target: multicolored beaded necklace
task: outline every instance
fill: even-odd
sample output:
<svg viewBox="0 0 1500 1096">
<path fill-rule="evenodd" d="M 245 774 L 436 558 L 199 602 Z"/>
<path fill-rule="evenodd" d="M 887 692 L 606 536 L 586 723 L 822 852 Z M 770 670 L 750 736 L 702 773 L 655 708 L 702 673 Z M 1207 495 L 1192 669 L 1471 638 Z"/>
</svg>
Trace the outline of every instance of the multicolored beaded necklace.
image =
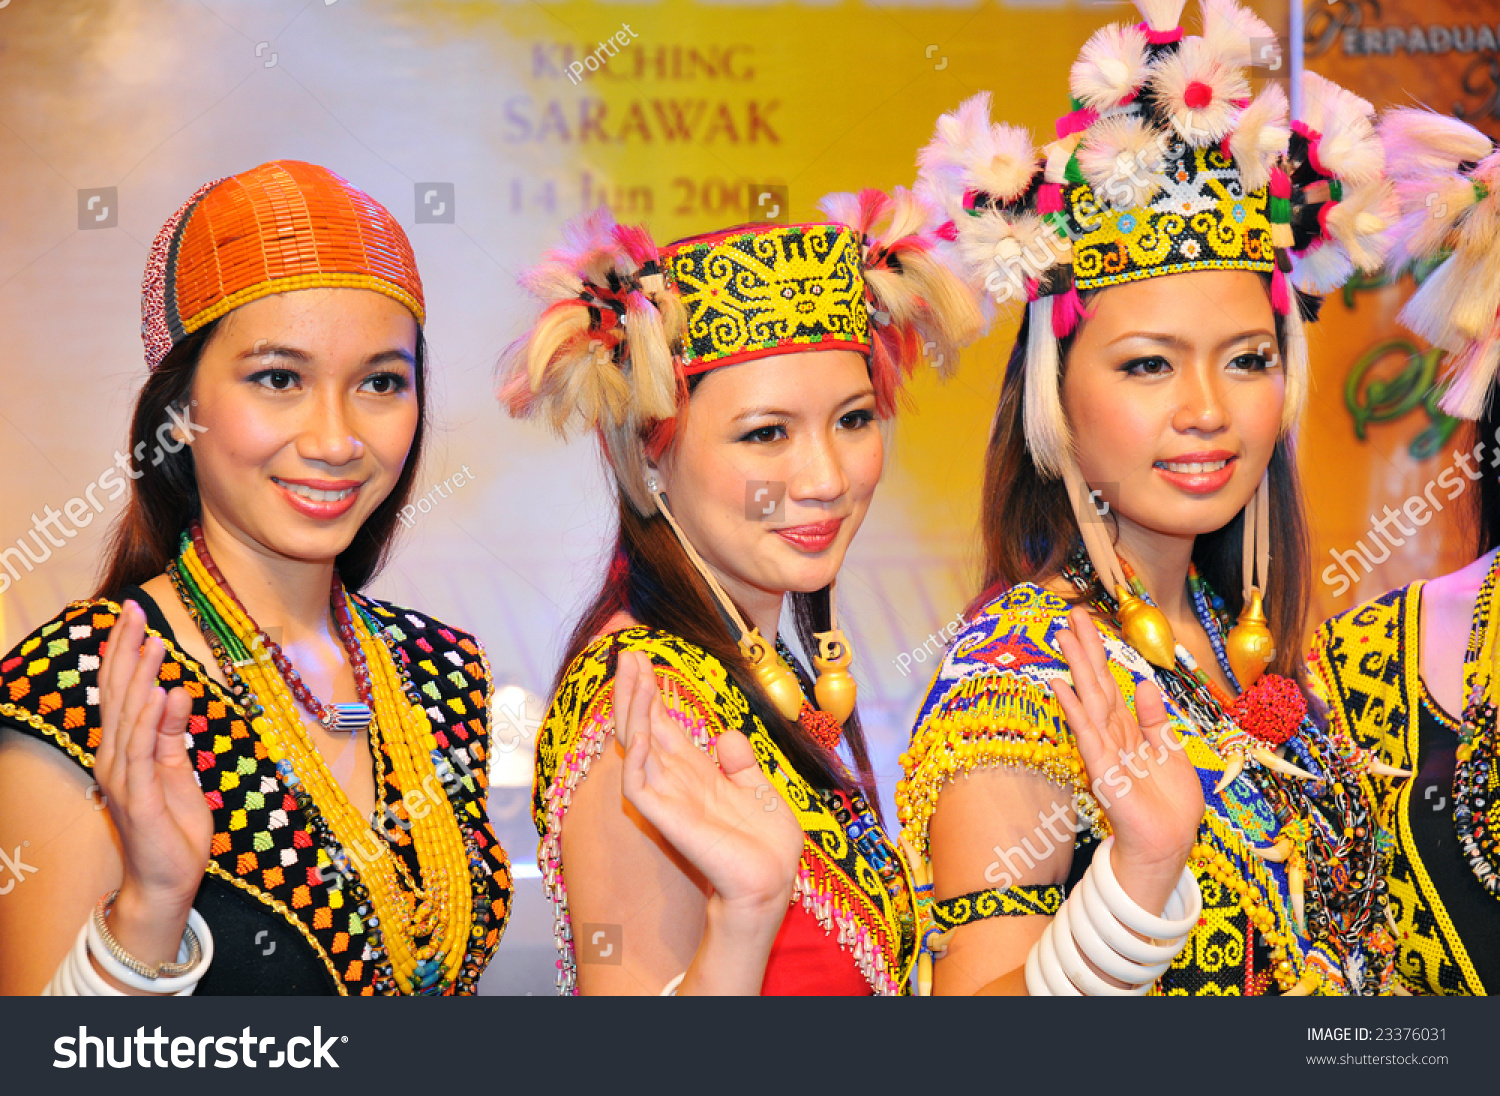
<svg viewBox="0 0 1500 1096">
<path fill-rule="evenodd" d="M 1469 696 L 1459 731 L 1453 789 L 1455 831 L 1460 848 L 1478 882 L 1490 894 L 1500 900 L 1500 763 L 1500 730 L 1497 726 L 1496 692 L 1500 692 L 1500 600 L 1494 596 L 1500 579 L 1500 554 L 1495 556 L 1478 595 L 1465 656 L 1464 679 Z"/>
<path fill-rule="evenodd" d="M 167 568 L 175 590 L 194 619 L 283 780 L 331 852 L 335 866 L 354 884 L 354 896 L 376 948 L 386 953 L 394 980 L 401 993 L 440 994 L 456 981 L 467 949 L 472 921 L 470 857 L 463 834 L 446 801 L 422 813 L 411 812 L 411 836 L 423 882 L 420 886 L 380 831 L 353 806 L 309 735 L 297 705 L 318 716 L 318 706 L 277 644 L 253 622 L 215 565 L 196 520 L 182 536 L 179 555 Z M 390 754 L 397 786 L 405 792 L 442 788 L 437 766 L 440 756 L 426 711 L 415 698 L 391 651 L 375 636 L 381 631 L 355 606 L 334 573 L 331 600 L 340 638 L 350 659 L 361 700 L 374 712 L 371 746 L 378 766 L 376 792 L 386 783 L 383 752 Z M 378 749 L 383 731 L 386 750 Z"/>
<path fill-rule="evenodd" d="M 1359 794 L 1359 776 L 1349 762 L 1356 754 L 1353 742 L 1341 743 L 1320 730 L 1308 714 L 1300 690 L 1294 703 L 1276 683 L 1229 698 L 1198 665 L 1179 642 L 1173 669 L 1154 669 L 1155 680 L 1223 757 L 1263 743 L 1288 746 L 1315 779 L 1306 780 L 1283 774 L 1263 764 L 1248 764 L 1244 771 L 1274 811 L 1293 866 L 1306 865 L 1309 890 L 1304 930 L 1313 939 L 1330 940 L 1347 956 L 1359 955 L 1363 939 L 1377 924 L 1386 904 L 1384 869 L 1364 795 Z M 1234 682 L 1223 640 L 1230 623 L 1222 601 L 1203 578 L 1190 567 L 1189 590 L 1194 609 L 1228 678 Z M 1097 580 L 1087 554 L 1080 548 L 1070 559 L 1062 574 L 1101 617 L 1117 623 L 1117 604 Z M 1125 572 L 1137 597 L 1149 602 L 1149 594 L 1126 565 Z"/>
</svg>

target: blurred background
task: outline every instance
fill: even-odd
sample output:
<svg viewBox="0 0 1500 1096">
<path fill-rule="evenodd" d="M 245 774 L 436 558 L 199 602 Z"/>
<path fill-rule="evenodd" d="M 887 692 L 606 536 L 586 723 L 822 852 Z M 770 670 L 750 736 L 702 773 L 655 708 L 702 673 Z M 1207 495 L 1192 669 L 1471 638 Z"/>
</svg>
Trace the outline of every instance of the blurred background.
<svg viewBox="0 0 1500 1096">
<path fill-rule="evenodd" d="M 535 867 L 530 751 L 565 635 L 599 580 L 613 537 L 613 500 L 591 443 L 561 444 L 542 429 L 503 418 L 492 396 L 493 363 L 529 315 L 515 277 L 556 240 L 563 221 L 604 203 L 664 241 L 753 219 L 812 219 L 825 192 L 912 184 L 915 155 L 940 115 L 982 89 L 994 93 L 994 118 L 1031 127 L 1044 141 L 1067 104 L 1066 70 L 1095 27 L 1138 17 L 1128 3 L 849 0 L 811 3 L 675 0 L 646 3 L 419 0 L 0 0 L 0 561 L 11 573 L 0 599 L 0 652 L 94 586 L 102 541 L 123 499 L 56 546 L 33 534 L 34 516 L 61 509 L 114 463 L 143 374 L 138 291 L 148 248 L 161 223 L 202 183 L 280 157 L 323 163 L 383 202 L 408 229 L 426 286 L 434 426 L 418 490 L 432 493 L 372 591 L 478 634 L 498 679 L 490 813 L 518 871 L 514 918 L 481 988 L 488 993 L 554 993 L 552 920 Z M 946 386 L 919 375 L 896 433 L 881 491 L 840 579 L 840 602 L 888 819 L 901 749 L 951 623 L 977 591 L 977 512 L 983 452 L 1015 319 L 1002 317 Z M 1315 531 L 1318 616 L 1470 558 L 1457 501 L 1409 537 L 1383 518 L 1455 463 L 1456 428 L 1431 398 L 1439 359 L 1392 322 L 1411 285 L 1373 277 L 1330 299 L 1312 345 L 1317 381 L 1301 447 Z M 1317 0 L 1300 11 L 1279 0 L 1253 4 L 1282 37 L 1255 77 L 1285 81 L 1304 63 L 1377 102 L 1423 102 L 1500 134 L 1500 15 L 1493 0 Z"/>
</svg>

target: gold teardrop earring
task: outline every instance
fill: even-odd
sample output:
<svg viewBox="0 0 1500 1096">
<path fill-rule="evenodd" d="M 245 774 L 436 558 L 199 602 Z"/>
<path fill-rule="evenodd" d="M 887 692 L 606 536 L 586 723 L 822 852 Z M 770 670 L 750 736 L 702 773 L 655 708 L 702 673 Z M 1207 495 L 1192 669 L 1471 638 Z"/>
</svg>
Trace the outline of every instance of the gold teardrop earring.
<svg viewBox="0 0 1500 1096">
<path fill-rule="evenodd" d="M 815 635 L 819 646 L 813 662 L 818 674 L 813 691 L 819 709 L 836 720 L 841 727 L 853 712 L 856 704 L 857 684 L 848 669 L 852 661 L 852 651 L 842 631 L 837 625 L 835 591 L 835 583 L 831 583 L 829 589 L 830 629 Z"/>
<path fill-rule="evenodd" d="M 780 715 L 790 721 L 797 721 L 805 701 L 800 684 L 794 672 L 784 663 L 775 650 L 773 641 L 769 641 L 741 618 L 732 600 L 719 584 L 706 563 L 696 551 L 677 522 L 668 504 L 666 495 L 654 476 L 648 476 L 646 487 L 689 558 L 704 579 L 718 603 L 739 633 L 737 642 L 753 676 Z"/>
<path fill-rule="evenodd" d="M 1175 640 L 1170 624 L 1160 609 L 1146 601 L 1136 590 L 1138 583 L 1125 569 L 1116 553 L 1103 524 L 1103 513 L 1094 504 L 1095 495 L 1089 488 L 1075 462 L 1070 460 L 1064 470 L 1064 481 L 1086 551 L 1102 584 L 1113 591 L 1118 603 L 1117 621 L 1126 642 L 1156 667 L 1169 669 L 1176 663 Z"/>
<path fill-rule="evenodd" d="M 1226 654 L 1232 671 L 1242 691 L 1250 689 L 1264 673 L 1276 655 L 1274 637 L 1269 627 L 1263 604 L 1269 566 L 1269 487 L 1267 474 L 1246 506 L 1243 523 L 1242 546 L 1243 605 L 1236 622 L 1226 638 Z"/>
</svg>

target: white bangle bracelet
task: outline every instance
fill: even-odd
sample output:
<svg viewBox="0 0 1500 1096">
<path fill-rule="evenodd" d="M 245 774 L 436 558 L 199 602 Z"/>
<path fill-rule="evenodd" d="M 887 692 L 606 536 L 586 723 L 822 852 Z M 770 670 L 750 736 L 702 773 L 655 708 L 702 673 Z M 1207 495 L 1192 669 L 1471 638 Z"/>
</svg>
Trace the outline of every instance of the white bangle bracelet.
<svg viewBox="0 0 1500 1096">
<path fill-rule="evenodd" d="M 1050 935 L 1051 928 L 1050 924 L 1028 953 L 1025 971 L 1028 991 L 1032 996 L 1082 996 L 1082 992 L 1068 980 L 1063 971 Z"/>
<path fill-rule="evenodd" d="M 127 996 L 124 992 L 111 985 L 97 972 L 89 961 L 87 945 L 88 934 L 86 925 L 81 927 L 73 945 L 60 964 L 52 979 L 42 992 L 42 996 Z"/>
<path fill-rule="evenodd" d="M 1089 871 L 1097 873 L 1096 882 L 1109 911 L 1122 925 L 1140 935 L 1154 940 L 1167 941 L 1185 937 L 1197 923 L 1202 911 L 1201 895 L 1195 879 L 1186 866 L 1166 907 L 1171 912 L 1175 900 L 1178 912 L 1174 919 L 1153 915 L 1143 909 L 1126 894 L 1113 873 L 1110 855 L 1114 846 L 1114 835 L 1110 834 L 1100 845 L 1094 856 Z"/>
<path fill-rule="evenodd" d="M 1149 988 L 1170 966 L 1172 960 L 1180 949 L 1180 944 L 1169 949 L 1165 957 L 1149 965 L 1134 961 L 1131 957 L 1123 955 L 1108 943 L 1091 917 L 1082 894 L 1083 884 L 1079 885 L 1064 907 L 1068 912 L 1068 922 L 1073 940 L 1084 958 L 1102 973 L 1128 986 Z M 1120 987 L 1111 987 L 1107 992 L 1117 992 Z M 1123 931 L 1116 924 L 1115 931 Z"/>
<path fill-rule="evenodd" d="M 1111 951 L 1143 969 L 1170 963 L 1180 951 L 1183 941 L 1179 939 L 1160 944 L 1150 942 L 1132 933 L 1113 917 L 1098 890 L 1094 873 L 1088 870 L 1076 890 L 1086 915 L 1083 919 Z"/>
<path fill-rule="evenodd" d="M 668 982 L 661 992 L 660 996 L 676 996 L 681 985 L 685 978 L 687 972 L 685 970 Z"/>
<path fill-rule="evenodd" d="M 189 909 L 188 925 L 197 937 L 202 951 L 198 962 L 184 974 L 172 977 L 147 978 L 128 967 L 113 955 L 100 934 L 95 920 L 91 918 L 85 928 L 88 951 L 100 968 L 121 984 L 149 993 L 160 994 L 189 995 L 206 972 L 213 959 L 214 948 L 212 935 L 205 921 L 196 909 Z M 189 949 L 185 935 L 179 947 L 178 962 L 188 959 Z"/>
<path fill-rule="evenodd" d="M 1094 972 L 1078 946 L 1076 922 L 1081 924 L 1087 920 L 1071 898 L 1061 908 L 1046 932 L 1051 938 L 1051 946 L 1058 958 L 1062 970 L 1069 980 L 1085 996 L 1127 996 L 1144 994 L 1155 979 L 1143 981 L 1135 975 L 1136 969 L 1133 964 L 1124 964 L 1117 955 L 1114 960 L 1128 968 L 1128 973 L 1118 974 L 1095 961 L 1096 966 L 1125 983 L 1124 987 L 1111 984 Z"/>
</svg>

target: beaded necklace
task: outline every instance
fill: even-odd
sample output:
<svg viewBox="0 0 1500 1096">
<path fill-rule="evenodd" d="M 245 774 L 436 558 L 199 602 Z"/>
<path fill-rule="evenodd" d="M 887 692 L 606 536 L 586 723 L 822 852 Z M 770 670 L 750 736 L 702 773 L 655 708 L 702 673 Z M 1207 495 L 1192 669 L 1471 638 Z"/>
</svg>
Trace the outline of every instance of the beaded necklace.
<svg viewBox="0 0 1500 1096">
<path fill-rule="evenodd" d="M 1497 727 L 1496 693 L 1500 691 L 1500 600 L 1495 595 L 1500 576 L 1500 555 L 1495 556 L 1477 598 L 1465 657 L 1464 680 L 1470 691 L 1459 732 L 1453 787 L 1455 832 L 1464 858 L 1481 886 L 1494 897 L 1500 898 L 1500 783 L 1500 748 L 1500 731 Z M 1489 658 L 1484 657 L 1487 641 Z"/>
<path fill-rule="evenodd" d="M 438 789 L 443 802 L 421 814 L 411 810 L 411 835 L 422 879 L 421 887 L 376 827 L 352 805 L 308 733 L 297 705 L 313 710 L 296 692 L 283 668 L 291 665 L 276 643 L 255 624 L 214 565 L 196 520 L 182 537 L 179 556 L 167 569 L 175 589 L 198 625 L 283 780 L 332 849 L 335 867 L 358 882 L 356 899 L 368 898 L 371 909 L 359 908 L 376 941 L 387 953 L 392 974 L 401 993 L 442 993 L 456 981 L 467 949 L 472 921 L 470 857 L 459 825 L 442 792 L 437 769 L 439 754 L 426 711 L 412 696 L 390 650 L 374 636 L 377 630 L 353 604 L 335 573 L 331 600 L 340 636 L 353 668 L 362 701 L 374 711 L 371 742 L 379 768 L 377 793 L 386 781 L 381 753 L 390 754 L 396 786 L 408 794 Z M 383 731 L 385 752 L 377 748 Z"/>
<path fill-rule="evenodd" d="M 1363 942 L 1387 904 L 1385 874 L 1365 797 L 1359 793 L 1359 776 L 1349 763 L 1355 752 L 1352 742 L 1342 743 L 1321 731 L 1310 716 L 1304 715 L 1282 744 L 1297 743 L 1293 751 L 1307 762 L 1314 779 L 1301 780 L 1261 762 L 1245 765 L 1244 772 L 1274 812 L 1279 826 L 1276 858 L 1285 858 L 1294 903 L 1302 903 L 1302 882 L 1310 882 L 1302 930 L 1309 938 L 1332 941 L 1344 956 L 1359 956 Z M 1155 680 L 1222 757 L 1259 745 L 1243 725 L 1254 713 L 1222 691 L 1178 642 L 1174 667 L 1167 669 L 1153 668 Z M 1189 588 L 1194 609 L 1227 676 L 1234 681 L 1222 640 L 1228 626 L 1222 603 L 1205 580 L 1190 567 Z M 1116 602 L 1096 579 L 1087 555 L 1079 548 L 1070 559 L 1062 574 L 1102 617 L 1118 625 Z M 1150 601 L 1145 588 L 1126 565 L 1126 576 L 1138 598 Z"/>
</svg>

